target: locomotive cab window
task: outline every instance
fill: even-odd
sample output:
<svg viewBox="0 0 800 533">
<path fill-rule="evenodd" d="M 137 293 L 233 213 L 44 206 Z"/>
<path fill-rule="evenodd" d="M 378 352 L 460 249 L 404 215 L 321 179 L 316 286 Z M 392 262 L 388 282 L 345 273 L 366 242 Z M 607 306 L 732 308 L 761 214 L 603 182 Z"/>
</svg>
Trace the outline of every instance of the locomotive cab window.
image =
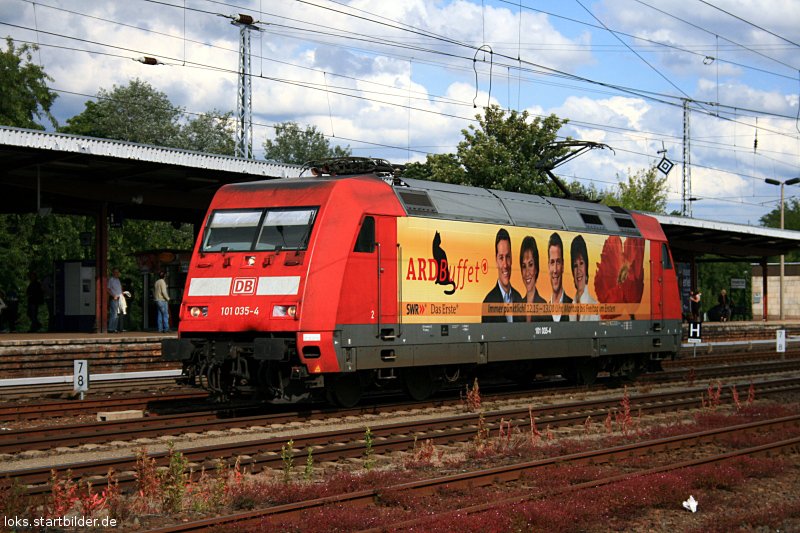
<svg viewBox="0 0 800 533">
<path fill-rule="evenodd" d="M 670 270 L 673 268 L 669 250 L 668 245 L 662 242 L 662 268 L 665 270 Z"/>
<path fill-rule="evenodd" d="M 202 251 L 206 252 L 223 251 L 250 251 L 264 210 L 255 210 L 217 211 L 212 214 L 205 232 Z"/>
<path fill-rule="evenodd" d="M 317 211 L 316 209 L 307 208 L 305 209 L 285 209 L 281 210 L 273 209 L 267 211 L 255 248 L 257 250 L 278 250 L 282 249 L 297 250 L 306 250 Z"/>
<path fill-rule="evenodd" d="M 213 212 L 205 231 L 202 252 L 250 251 L 254 250 L 263 251 L 287 249 L 294 250 L 306 250 L 317 211 L 316 208 L 266 209 L 218 211 Z"/>
<path fill-rule="evenodd" d="M 373 216 L 366 216 L 363 221 L 354 248 L 354 252 L 372 253 L 375 248 L 375 221 Z"/>
</svg>

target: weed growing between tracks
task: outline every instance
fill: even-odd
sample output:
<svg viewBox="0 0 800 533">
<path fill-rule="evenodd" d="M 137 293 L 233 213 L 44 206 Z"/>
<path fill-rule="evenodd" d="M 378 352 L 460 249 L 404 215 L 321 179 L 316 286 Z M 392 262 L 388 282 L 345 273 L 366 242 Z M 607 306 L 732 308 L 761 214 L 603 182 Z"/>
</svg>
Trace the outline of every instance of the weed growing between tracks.
<svg viewBox="0 0 800 533">
<path fill-rule="evenodd" d="M 475 377 L 472 388 L 468 385 L 465 386 L 465 392 L 463 396 L 461 396 L 461 400 L 464 407 L 468 412 L 477 412 L 481 410 L 481 398 L 478 379 Z"/>
<path fill-rule="evenodd" d="M 266 521 L 251 531 L 269 529 L 310 532 L 329 530 L 322 527 L 345 531 L 353 524 L 360 529 L 413 520 L 413 531 L 576 531 L 638 530 L 667 531 L 694 527 L 698 531 L 729 531 L 744 527 L 767 525 L 778 527 L 800 517 L 800 501 L 795 494 L 776 508 L 776 515 L 765 515 L 756 501 L 737 500 L 731 497 L 745 492 L 761 479 L 766 484 L 787 482 L 781 477 L 797 468 L 785 459 L 743 457 L 712 465 L 632 478 L 621 482 L 571 493 L 568 487 L 631 469 L 654 467 L 654 460 L 646 456 L 602 466 L 559 466 L 537 471 L 509 486 L 480 488 L 471 491 L 441 490 L 432 495 L 420 496 L 382 491 L 376 507 L 364 510 L 336 508 L 316 510 L 301 521 Z M 612 434 L 591 445 L 585 438 L 556 441 L 534 440 L 504 422 L 488 440 L 473 439 L 464 461 L 433 459 L 436 453 L 430 440 L 415 447 L 414 459 L 405 461 L 410 468 L 439 475 L 510 462 L 567 454 L 601 446 L 605 447 L 666 434 L 681 434 L 797 413 L 797 405 L 734 406 L 733 414 L 723 414 L 720 403 L 697 415 L 694 422 L 643 430 L 638 423 L 632 432 L 623 397 L 620 413 L 611 419 Z M 762 435 L 739 434 L 729 441 L 722 439 L 719 443 L 733 448 L 754 446 L 767 439 Z M 679 505 L 690 493 L 701 501 L 704 512 L 692 516 Z M 454 508 L 463 508 L 488 502 L 502 502 L 494 508 L 475 513 L 447 513 Z M 736 500 L 737 509 L 751 508 L 753 512 L 737 511 L 737 521 L 718 519 L 729 513 L 727 505 Z M 418 522 L 424 516 L 431 516 L 431 522 Z"/>
<path fill-rule="evenodd" d="M 53 478 L 53 493 L 45 500 L 30 500 L 12 486 L 0 492 L 0 513 L 9 516 L 41 516 L 48 511 L 95 517 L 110 516 L 124 520 L 123 530 L 246 509 L 260 508 L 362 490 L 390 486 L 409 481 L 491 466 L 573 453 L 595 448 L 789 415 L 798 412 L 797 404 L 747 403 L 731 398 L 729 413 L 723 400 L 714 407 L 707 401 L 705 410 L 694 416 L 693 422 L 645 428 L 632 415 L 626 390 L 617 409 L 611 409 L 604 425 L 592 424 L 589 417 L 575 433 L 577 438 L 556 438 L 551 427 L 539 433 L 532 408 L 529 421 L 518 427 L 504 421 L 490 430 L 486 423 L 481 429 L 482 439 L 474 439 L 455 453 L 435 446 L 430 439 L 415 444 L 413 451 L 402 458 L 374 457 L 375 466 L 327 475 L 315 467 L 310 449 L 306 465 L 295 468 L 292 454 L 290 468 L 251 476 L 221 460 L 212 471 L 193 476 L 185 474 L 186 459 L 171 446 L 167 468 L 157 468 L 144 449 L 137 454 L 136 489 L 122 496 L 111 472 L 109 487 L 98 495 L 89 485 Z M 770 514 L 764 514 L 757 501 L 746 503 L 735 498 L 756 480 L 780 482 L 781 475 L 795 467 L 774 459 L 748 459 L 713 466 L 638 478 L 609 486 L 552 496 L 577 483 L 593 480 L 616 471 L 653 466 L 646 456 L 608 466 L 566 467 L 540 470 L 516 483 L 468 491 L 440 491 L 426 498 L 382 491 L 374 507 L 363 509 L 336 507 L 319 509 L 300 523 L 272 521 L 253 530 L 322 531 L 360 529 L 443 513 L 451 509 L 514 498 L 528 498 L 524 503 L 515 501 L 481 513 L 451 516 L 414 530 L 424 531 L 505 530 L 545 530 L 552 531 L 632 529 L 631 522 L 648 530 L 664 530 L 658 521 L 665 515 L 682 520 L 679 529 L 694 528 L 707 531 L 735 530 L 741 524 L 778 526 L 800 515 L 800 501 L 792 491 Z M 738 448 L 756 445 L 767 439 L 764 435 L 738 434 L 718 441 L 719 446 Z M 704 514 L 686 516 L 679 504 L 691 494 L 700 501 Z M 735 505 L 737 522 L 720 520 L 726 505 Z M 705 518 L 714 511 L 715 519 Z"/>
<path fill-rule="evenodd" d="M 294 467 L 294 443 L 291 439 L 287 444 L 282 446 L 281 452 L 281 456 L 283 467 L 283 479 L 284 483 L 288 483 L 291 478 L 291 474 Z"/>
</svg>

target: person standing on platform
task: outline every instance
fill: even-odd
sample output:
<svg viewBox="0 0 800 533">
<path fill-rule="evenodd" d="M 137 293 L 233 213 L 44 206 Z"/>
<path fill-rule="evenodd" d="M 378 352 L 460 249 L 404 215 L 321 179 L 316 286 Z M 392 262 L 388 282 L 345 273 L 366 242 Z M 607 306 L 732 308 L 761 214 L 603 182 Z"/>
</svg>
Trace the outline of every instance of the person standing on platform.
<svg viewBox="0 0 800 533">
<path fill-rule="evenodd" d="M 725 322 L 729 320 L 731 316 L 731 303 L 728 297 L 726 289 L 722 289 L 719 294 L 718 301 L 720 309 L 720 321 Z"/>
<path fill-rule="evenodd" d="M 27 302 L 27 314 L 30 321 L 30 327 L 29 332 L 38 332 L 41 328 L 41 324 L 38 319 L 39 309 L 44 302 L 44 295 L 42 287 L 35 272 L 31 271 L 29 274 L 29 283 L 26 290 Z"/>
<path fill-rule="evenodd" d="M 108 333 L 114 333 L 119 332 L 120 299 L 123 291 L 120 277 L 120 272 L 118 268 L 114 268 L 112 272 L 112 277 L 108 279 L 107 290 L 110 299 L 109 304 Z"/>
<path fill-rule="evenodd" d="M 700 316 L 700 307 L 701 293 L 694 291 L 690 291 L 690 310 L 691 314 L 692 322 L 699 322 Z"/>
<path fill-rule="evenodd" d="M 157 308 L 157 328 L 160 333 L 164 333 L 169 332 L 169 313 L 168 308 L 169 298 L 166 280 L 168 274 L 164 271 L 159 271 L 159 278 L 155 283 L 155 291 L 154 296 Z"/>
</svg>

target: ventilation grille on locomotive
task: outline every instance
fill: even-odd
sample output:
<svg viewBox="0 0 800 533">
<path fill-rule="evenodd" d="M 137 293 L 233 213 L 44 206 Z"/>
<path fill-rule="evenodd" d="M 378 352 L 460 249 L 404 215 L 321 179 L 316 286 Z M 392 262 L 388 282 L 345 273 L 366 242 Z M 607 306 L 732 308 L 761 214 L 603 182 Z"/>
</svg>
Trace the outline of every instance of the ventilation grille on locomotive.
<svg viewBox="0 0 800 533">
<path fill-rule="evenodd" d="M 581 212 L 580 214 L 581 218 L 587 227 L 591 227 L 597 229 L 603 229 L 604 225 L 601 219 L 597 214 L 585 213 Z"/>
<path fill-rule="evenodd" d="M 638 231 L 632 219 L 628 218 L 618 217 L 614 217 L 615 220 L 619 228 L 622 232 L 629 233 L 633 233 L 638 234 Z"/>
<path fill-rule="evenodd" d="M 401 199 L 404 203 L 408 212 L 418 214 L 433 214 L 437 213 L 437 210 L 431 201 L 427 193 L 422 191 L 398 190 L 397 192 Z"/>
</svg>

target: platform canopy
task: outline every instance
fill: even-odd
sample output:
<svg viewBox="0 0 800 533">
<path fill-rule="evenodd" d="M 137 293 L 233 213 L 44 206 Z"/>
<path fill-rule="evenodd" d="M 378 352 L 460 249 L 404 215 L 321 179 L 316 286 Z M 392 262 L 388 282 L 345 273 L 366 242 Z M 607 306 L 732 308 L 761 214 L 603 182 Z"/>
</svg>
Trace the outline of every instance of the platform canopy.
<svg viewBox="0 0 800 533">
<path fill-rule="evenodd" d="M 301 166 L 258 160 L 251 160 L 127 142 L 0 126 L 0 185 L 3 191 L 0 213 L 22 213 L 39 211 L 74 214 L 95 214 L 100 207 L 129 218 L 197 223 L 201 218 L 219 186 L 228 183 L 298 176 L 302 170 Z M 661 224 L 678 261 L 710 253 L 747 260 L 779 255 L 800 248 L 800 232 L 663 215 L 653 215 Z"/>
<path fill-rule="evenodd" d="M 127 142 L 0 126 L 0 183 L 3 193 L 0 211 L 22 213 L 40 211 L 71 214 L 87 214 L 96 212 L 99 206 L 105 204 L 112 213 L 119 211 L 123 217 L 181 222 L 196 222 L 201 219 L 217 189 L 227 183 L 297 176 L 301 170 L 299 166 L 265 161 L 251 160 Z"/>
<path fill-rule="evenodd" d="M 739 258 L 744 261 L 759 262 L 762 258 L 776 256 L 800 249 L 800 231 L 778 229 L 712 221 L 677 216 L 659 215 L 652 215 L 659 221 L 665 233 L 676 261 L 685 261 L 692 257 L 697 258 L 707 254 Z"/>
</svg>

